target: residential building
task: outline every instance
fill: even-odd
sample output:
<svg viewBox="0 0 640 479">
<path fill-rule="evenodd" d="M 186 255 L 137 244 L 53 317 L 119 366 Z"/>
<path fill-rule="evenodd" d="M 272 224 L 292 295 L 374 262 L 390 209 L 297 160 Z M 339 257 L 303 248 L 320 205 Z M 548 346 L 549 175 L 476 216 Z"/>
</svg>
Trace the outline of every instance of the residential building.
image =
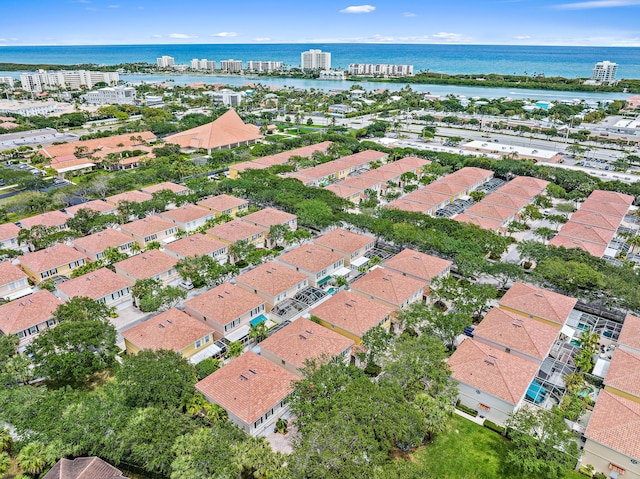
<svg viewBox="0 0 640 479">
<path fill-rule="evenodd" d="M 135 239 L 143 249 L 151 242 L 158 242 L 161 244 L 166 244 L 175 240 L 175 235 L 178 229 L 176 225 L 172 222 L 154 215 L 145 218 L 130 222 L 121 226 L 121 231 Z"/>
<path fill-rule="evenodd" d="M 7 114 L 15 114 L 27 117 L 34 116 L 49 116 L 50 114 L 63 113 L 62 104 L 57 102 L 51 101 L 41 102 L 43 101 L 5 100 L 0 100 L 0 113 Z"/>
<path fill-rule="evenodd" d="M 42 479 L 127 479 L 122 472 L 101 459 L 97 457 L 81 457 L 70 460 L 65 458 L 60 459 L 45 475 Z"/>
<path fill-rule="evenodd" d="M 205 59 L 200 59 L 200 60 L 196 58 L 191 60 L 190 65 L 191 70 L 204 71 L 212 71 L 216 70 L 216 62 Z"/>
<path fill-rule="evenodd" d="M 104 215 L 111 214 L 117 214 L 118 212 L 117 207 L 114 205 L 102 200 L 92 200 L 87 202 L 81 203 L 73 206 L 67 207 L 63 210 L 71 217 L 74 217 L 80 210 L 84 209 L 99 213 Z"/>
<path fill-rule="evenodd" d="M 220 63 L 220 68 L 223 72 L 230 73 L 240 73 L 242 70 L 242 60 L 227 59 L 229 60 L 222 60 Z"/>
<path fill-rule="evenodd" d="M 16 334 L 20 340 L 17 351 L 22 352 L 40 332 L 56 325 L 53 316 L 55 311 L 63 303 L 51 293 L 45 289 L 2 305 L 0 305 L 0 331 L 3 335 Z"/>
<path fill-rule="evenodd" d="M 634 316 L 630 314 L 627 314 L 621 331 L 618 340 L 620 348 L 639 354 L 640 354 L 640 317 Z"/>
<path fill-rule="evenodd" d="M 239 92 L 228 89 L 224 89 L 216 91 L 210 92 L 205 92 L 205 94 L 211 96 L 213 100 L 224 105 L 228 107 L 236 107 L 240 105 L 246 96 L 246 92 Z"/>
<path fill-rule="evenodd" d="M 63 212 L 56 210 L 29 217 L 21 219 L 19 223 L 22 228 L 30 229 L 37 225 L 52 227 L 59 231 L 67 229 L 66 222 L 71 218 Z"/>
<path fill-rule="evenodd" d="M 14 85 L 14 78 L 10 76 L 0 76 L 0 85 L 4 85 L 10 87 L 8 88 L 13 89 Z"/>
<path fill-rule="evenodd" d="M 157 58 L 157 64 L 158 68 L 162 69 L 173 68 L 175 65 L 175 61 L 174 57 L 164 55 L 161 57 Z"/>
<path fill-rule="evenodd" d="M 452 264 L 451 261 L 446 260 L 407 248 L 383 263 L 385 268 L 426 282 L 430 284 L 434 279 L 449 275 Z"/>
<path fill-rule="evenodd" d="M 466 337 L 447 361 L 450 369 L 452 378 L 458 382 L 458 395 L 460 403 L 477 411 L 480 417 L 488 419 L 497 424 L 503 425 L 511 413 L 518 409 L 522 404 L 527 391 L 533 380 L 539 368 L 539 364 L 505 352 Z"/>
<path fill-rule="evenodd" d="M 197 360 L 205 359 L 200 353 L 214 344 L 214 331 L 210 326 L 186 313 L 175 308 L 171 308 L 129 329 L 123 331 L 122 335 L 124 339 L 127 354 L 136 354 L 143 350 L 170 350 L 180 354 L 186 359 L 191 361 L 198 354 Z"/>
<path fill-rule="evenodd" d="M 0 299 L 7 301 L 13 300 L 29 294 L 33 291 L 30 286 L 26 274 L 17 266 L 8 261 L 0 262 Z"/>
<path fill-rule="evenodd" d="M 301 53 L 301 68 L 304 70 L 331 70 L 331 53 L 327 52 L 323 52 L 318 49 L 312 49 Z"/>
<path fill-rule="evenodd" d="M 381 267 L 374 267 L 372 270 L 351 284 L 351 289 L 353 292 L 397 309 L 404 308 L 414 302 L 422 301 L 425 290 L 429 286 L 426 281 L 401 274 L 389 269 Z"/>
<path fill-rule="evenodd" d="M 5 223 L 0 225 L 0 248 L 5 249 L 13 249 L 15 250 L 20 249 L 20 245 L 18 243 L 18 235 L 21 228 L 13 223 Z"/>
<path fill-rule="evenodd" d="M 238 286 L 228 283 L 224 283 L 185 302 L 184 311 L 193 317 L 205 323 L 213 329 L 216 339 L 225 338 L 229 341 L 239 341 L 246 344 L 250 340 L 248 336 L 251 324 L 257 324 L 266 320 L 265 314 L 266 306 L 265 301 L 261 297 Z"/>
<path fill-rule="evenodd" d="M 133 281 L 152 278 L 159 281 L 165 286 L 177 280 L 179 276 L 175 266 L 179 260 L 173 256 L 158 250 L 150 250 L 134 256 L 114 264 L 115 272 Z"/>
<path fill-rule="evenodd" d="M 281 70 L 283 66 L 282 62 L 278 61 L 247 61 L 247 70 L 250 72 L 265 73 L 269 73 Z"/>
<path fill-rule="evenodd" d="M 577 299 L 573 298 L 537 287 L 532 285 L 516 282 L 501 299 L 499 304 L 501 309 L 505 309 L 527 317 L 552 324 L 558 324 L 563 325 L 566 321 L 577 302 Z"/>
<path fill-rule="evenodd" d="M 390 331 L 391 321 L 396 309 L 392 307 L 365 297 L 351 291 L 343 291 L 339 292 L 326 301 L 312 309 L 309 313 L 311 318 L 318 321 L 320 325 L 332 330 L 352 340 L 357 344 L 361 344 L 363 336 L 374 327 L 380 326 L 387 331 Z"/>
<path fill-rule="evenodd" d="M 53 159 L 59 157 L 64 157 L 72 155 L 87 156 L 93 156 L 99 158 L 105 158 L 109 153 L 113 153 L 117 154 L 123 151 L 128 151 L 142 149 L 149 149 L 147 144 L 153 142 L 158 139 L 151 131 L 142 131 L 133 135 L 129 133 L 107 137 L 56 144 L 47 145 L 42 147 L 38 152 L 46 158 Z"/>
<path fill-rule="evenodd" d="M 163 191 L 169 191 L 175 194 L 180 196 L 184 196 L 190 194 L 191 190 L 186 186 L 167 181 L 153 185 L 145 187 L 140 189 L 140 191 L 151 194 L 157 193 Z"/>
<path fill-rule="evenodd" d="M 215 216 L 228 215 L 232 217 L 236 217 L 237 213 L 243 213 L 247 211 L 249 204 L 247 200 L 242 199 L 226 194 L 222 194 L 199 201 L 198 200 L 198 205 L 209 209 L 217 215 Z"/>
<path fill-rule="evenodd" d="M 74 269 L 86 263 L 86 255 L 71 247 L 63 243 L 45 249 L 20 256 L 18 259 L 22 268 L 33 281 L 37 284 L 44 280 L 59 277 L 69 277 Z"/>
<path fill-rule="evenodd" d="M 227 244 L 237 243 L 239 241 L 246 241 L 260 248 L 264 247 L 265 237 L 268 231 L 263 227 L 259 226 L 237 219 L 229 222 L 220 224 L 213 227 L 206 231 L 206 234 Z"/>
<path fill-rule="evenodd" d="M 121 202 L 136 203 L 141 203 L 153 199 L 152 194 L 136 190 L 125 192 L 107 197 L 106 197 L 105 201 L 113 205 L 118 206 Z"/>
<path fill-rule="evenodd" d="M 131 287 L 133 286 L 134 281 L 117 274 L 107 268 L 101 268 L 101 269 L 91 272 L 56 285 L 56 289 L 59 297 L 66 302 L 75 297 L 87 297 L 111 307 L 115 307 L 121 309 L 132 305 Z"/>
<path fill-rule="evenodd" d="M 114 248 L 123 253 L 131 254 L 133 246 L 135 242 L 130 236 L 115 229 L 109 228 L 100 232 L 92 234 L 82 237 L 73 239 L 72 243 L 75 248 L 82 253 L 92 261 L 100 260 L 104 258 L 104 251 L 109 248 Z"/>
<path fill-rule="evenodd" d="M 344 71 L 338 70 L 321 70 L 319 74 L 319 80 L 331 80 L 342 81 L 346 80 L 346 75 Z"/>
<path fill-rule="evenodd" d="M 271 226 L 281 225 L 286 226 L 292 231 L 297 230 L 297 216 L 280 210 L 268 207 L 242 217 L 242 221 L 264 228 L 268 231 Z"/>
<path fill-rule="evenodd" d="M 614 83 L 618 65 L 616 63 L 608 61 L 604 61 L 600 62 L 597 62 L 592 70 L 591 76 L 591 80 L 600 83 Z"/>
<path fill-rule="evenodd" d="M 88 92 L 80 97 L 89 104 L 96 104 L 100 105 L 107 104 L 124 104 L 133 105 L 136 100 L 136 91 L 134 87 L 117 86 L 115 87 L 108 87 L 97 89 L 99 90 Z"/>
<path fill-rule="evenodd" d="M 284 264 L 295 269 L 295 270 L 306 274 L 309 280 L 309 285 L 318 287 L 322 286 L 331 280 L 333 276 L 347 276 L 352 271 L 344 266 L 344 259 L 342 255 L 336 252 L 334 252 L 317 245 L 305 244 L 278 256 L 276 261 Z"/>
<path fill-rule="evenodd" d="M 414 69 L 413 65 L 374 64 L 350 64 L 348 70 L 349 74 L 359 76 L 363 75 L 370 76 L 412 76 L 414 73 Z"/>
<path fill-rule="evenodd" d="M 351 351 L 355 341 L 329 329 L 304 318 L 299 318 L 270 336 L 259 344 L 261 356 L 266 359 L 299 377 L 303 376 L 302 371 L 310 361 L 322 364 L 335 360 L 348 364 L 351 356 Z"/>
<path fill-rule="evenodd" d="M 195 128 L 171 135 L 165 138 L 165 142 L 177 144 L 183 149 L 188 150 L 204 150 L 209 154 L 214 150 L 230 148 L 242 145 L 249 145 L 255 143 L 263 138 L 258 127 L 250 124 L 245 124 L 234 110 L 232 108 L 212 122 Z"/>
<path fill-rule="evenodd" d="M 364 198 L 364 191 L 358 188 L 353 187 L 344 185 L 340 183 L 336 183 L 328 185 L 323 189 L 333 192 L 337 196 L 341 198 L 345 199 L 349 201 L 355 205 L 358 205 Z"/>
<path fill-rule="evenodd" d="M 168 210 L 159 214 L 160 217 L 170 221 L 176 225 L 180 230 L 190 232 L 205 225 L 209 220 L 213 220 L 215 217 L 215 213 L 205 208 L 191 204 L 186 204 L 177 208 Z"/>
<path fill-rule="evenodd" d="M 267 305 L 267 311 L 269 311 L 277 304 L 286 299 L 292 298 L 302 289 L 309 285 L 309 281 L 306 275 L 282 264 L 280 264 L 270 261 L 240 275 L 235 278 L 237 285 L 248 291 L 256 294 L 263 298 Z"/>
<path fill-rule="evenodd" d="M 336 252 L 342 255 L 344 259 L 344 265 L 349 266 L 359 259 L 364 257 L 365 253 L 372 250 L 375 245 L 375 239 L 365 235 L 352 232 L 341 228 L 338 228 L 313 240 L 314 244 L 318 245 L 331 251 Z"/>
<path fill-rule="evenodd" d="M 261 357 L 252 352 L 245 352 L 195 385 L 196 389 L 210 402 L 218 405 L 227 411 L 230 420 L 248 434 L 255 437 L 271 432 L 277 420 L 288 414 L 289 408 L 286 399 L 293 389 L 293 382 L 299 380 L 297 376 Z"/>
<path fill-rule="evenodd" d="M 22 73 L 20 77 L 23 90 L 31 92 L 39 92 L 49 89 L 69 89 L 78 90 L 84 88 L 92 89 L 97 83 L 105 83 L 113 87 L 119 83 L 119 74 L 115 72 L 88 71 L 84 70 L 74 71 L 68 70 L 53 72 L 42 70 L 35 73 Z"/>
<path fill-rule="evenodd" d="M 197 256 L 209 256 L 217 260 L 222 264 L 227 263 L 228 249 L 228 244 L 210 237 L 201 233 L 197 233 L 185 237 L 168 244 L 164 248 L 165 252 L 174 256 L 179 259 Z"/>
</svg>

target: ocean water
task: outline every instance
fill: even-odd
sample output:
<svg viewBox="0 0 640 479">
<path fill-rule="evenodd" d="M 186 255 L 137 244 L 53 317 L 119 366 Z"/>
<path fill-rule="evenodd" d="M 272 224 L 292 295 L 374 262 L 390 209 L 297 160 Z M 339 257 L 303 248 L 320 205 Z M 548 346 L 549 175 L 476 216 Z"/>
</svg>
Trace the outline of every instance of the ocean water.
<svg viewBox="0 0 640 479">
<path fill-rule="evenodd" d="M 453 74 L 483 73 L 516 74 L 540 74 L 570 78 L 589 77 L 594 64 L 599 61 L 607 60 L 619 63 L 617 78 L 629 78 L 640 79 L 640 48 L 620 47 L 503 46 L 489 45 L 436 45 L 392 44 L 196 44 L 192 45 L 122 45 L 100 46 L 48 46 L 0 47 L 0 62 L 35 64 L 72 64 L 89 63 L 111 65 L 120 63 L 143 62 L 155 63 L 156 58 L 163 55 L 173 56 L 177 63 L 187 63 L 193 58 L 205 58 L 219 62 L 224 59 L 281 61 L 290 68 L 300 66 L 300 53 L 311 48 L 318 48 L 332 53 L 332 67 L 345 69 L 351 63 L 380 63 L 413 64 L 416 72 L 424 70 Z"/>
</svg>

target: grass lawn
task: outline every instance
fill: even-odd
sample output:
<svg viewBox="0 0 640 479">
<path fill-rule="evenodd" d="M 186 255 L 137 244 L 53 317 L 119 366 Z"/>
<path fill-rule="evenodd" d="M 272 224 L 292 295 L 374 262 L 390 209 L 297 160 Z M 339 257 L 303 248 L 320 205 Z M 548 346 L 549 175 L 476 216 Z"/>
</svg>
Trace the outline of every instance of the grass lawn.
<svg viewBox="0 0 640 479">
<path fill-rule="evenodd" d="M 437 436 L 433 443 L 415 452 L 413 460 L 416 465 L 430 477 L 442 479 L 530 479 L 506 470 L 503 465 L 503 460 L 507 453 L 509 442 L 498 434 L 490 430 L 458 416 L 454 414 L 449 431 Z M 577 479 L 586 477 L 573 472 L 564 477 L 568 479 Z"/>
</svg>

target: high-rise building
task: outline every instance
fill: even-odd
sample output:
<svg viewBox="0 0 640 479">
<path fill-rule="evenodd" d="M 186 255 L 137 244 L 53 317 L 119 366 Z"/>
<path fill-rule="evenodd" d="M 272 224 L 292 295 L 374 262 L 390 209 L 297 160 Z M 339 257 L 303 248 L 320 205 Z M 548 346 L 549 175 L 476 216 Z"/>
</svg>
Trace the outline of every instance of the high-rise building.
<svg viewBox="0 0 640 479">
<path fill-rule="evenodd" d="M 192 59 L 190 63 L 190 68 L 194 70 L 205 71 L 214 71 L 216 68 L 216 61 L 210 61 L 206 59 Z"/>
<path fill-rule="evenodd" d="M 230 59 L 228 60 L 222 60 L 220 63 L 220 69 L 225 72 L 230 73 L 238 73 L 242 71 L 242 60 L 237 60 Z"/>
<path fill-rule="evenodd" d="M 71 89 L 92 88 L 99 83 L 104 83 L 111 86 L 117 85 L 119 81 L 119 74 L 116 72 L 104 72 L 80 70 L 76 71 L 67 71 L 49 72 L 44 70 L 40 70 L 36 73 L 25 73 L 21 74 L 21 78 L 22 88 L 27 91 L 38 92 L 51 88 L 66 88 Z"/>
<path fill-rule="evenodd" d="M 175 64 L 175 60 L 173 57 L 165 55 L 159 58 L 157 58 L 157 64 L 158 68 L 172 68 Z"/>
<path fill-rule="evenodd" d="M 331 53 L 327 52 L 323 52 L 318 49 L 313 49 L 301 53 L 301 68 L 304 70 L 331 70 Z"/>
<path fill-rule="evenodd" d="M 247 61 L 247 70 L 251 72 L 266 73 L 277 71 L 282 69 L 282 62 L 276 61 Z"/>
<path fill-rule="evenodd" d="M 594 68 L 592 69 L 591 80 L 598 82 L 605 83 L 611 83 L 615 81 L 615 77 L 617 70 L 618 64 L 608 61 L 603 61 L 595 64 Z"/>
<path fill-rule="evenodd" d="M 365 75 L 388 76 L 412 76 L 414 71 L 413 65 L 401 65 L 379 64 L 349 64 L 349 74 L 354 75 Z"/>
</svg>

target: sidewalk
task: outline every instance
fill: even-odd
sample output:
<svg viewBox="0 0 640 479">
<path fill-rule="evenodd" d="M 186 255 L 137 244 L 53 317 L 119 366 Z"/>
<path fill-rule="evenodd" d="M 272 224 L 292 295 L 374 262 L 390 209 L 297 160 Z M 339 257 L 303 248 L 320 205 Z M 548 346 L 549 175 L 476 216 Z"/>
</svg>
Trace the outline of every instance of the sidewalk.
<svg viewBox="0 0 640 479">
<path fill-rule="evenodd" d="M 458 415 L 464 418 L 482 426 L 484 422 L 484 418 L 474 417 L 456 408 L 454 408 L 454 412 Z"/>
</svg>

